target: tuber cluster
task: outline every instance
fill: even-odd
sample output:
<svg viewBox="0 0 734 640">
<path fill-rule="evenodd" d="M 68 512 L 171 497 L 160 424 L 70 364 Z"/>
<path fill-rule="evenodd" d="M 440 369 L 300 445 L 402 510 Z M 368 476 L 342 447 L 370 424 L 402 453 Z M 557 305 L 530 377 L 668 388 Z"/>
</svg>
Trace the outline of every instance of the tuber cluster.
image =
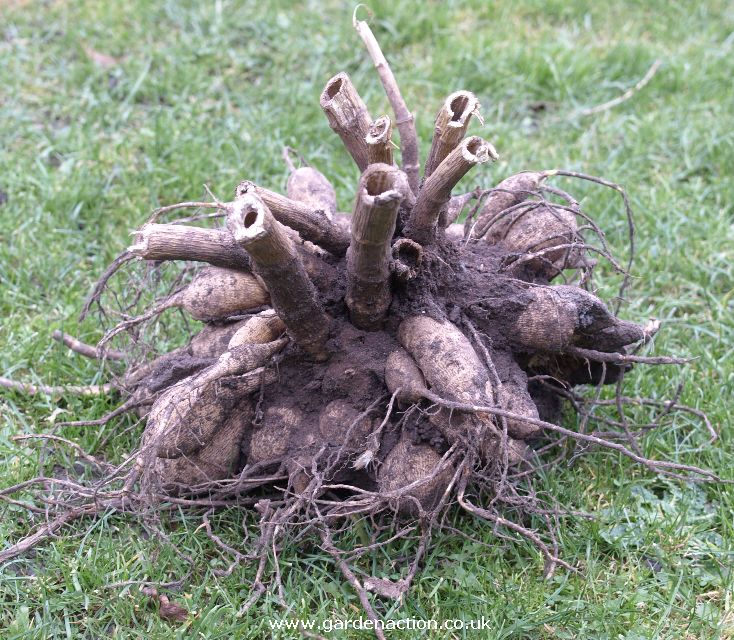
<svg viewBox="0 0 734 640">
<path fill-rule="evenodd" d="M 291 524 L 315 529 L 372 616 L 364 590 L 333 544 L 336 523 L 392 512 L 421 525 L 426 536 L 446 506 L 454 502 L 497 527 L 532 541 L 544 556 L 548 572 L 561 563 L 550 541 L 502 512 L 544 512 L 529 483 L 547 451 L 573 441 L 610 448 L 663 473 L 710 478 L 700 469 L 642 458 L 627 421 L 603 438 L 588 426 L 591 414 L 575 389 L 578 385 L 620 383 L 632 364 L 677 362 L 638 354 L 657 328 L 620 319 L 592 290 L 592 271 L 599 257 L 626 273 L 611 255 L 602 234 L 573 197 L 551 182 L 581 178 L 623 191 L 601 179 L 558 170 L 522 172 L 502 180 L 495 188 L 455 193 L 463 176 L 499 158 L 492 143 L 468 131 L 481 110 L 478 98 L 467 90 L 452 92 L 440 106 L 422 177 L 418 172 L 415 129 L 394 78 L 367 24 L 356 22 L 398 118 L 383 115 L 374 120 L 349 76 L 343 71 L 327 81 L 320 98 L 321 108 L 360 172 L 350 216 L 339 212 L 334 187 L 318 169 L 291 163 L 285 196 L 245 180 L 235 187 L 232 201 L 210 203 L 226 221 L 218 226 L 190 223 L 149 221 L 136 232 L 134 242 L 106 274 L 92 301 L 104 306 L 106 281 L 120 265 L 136 262 L 152 267 L 178 262 L 197 266 L 193 278 L 141 314 L 109 327 L 100 345 L 102 352 L 114 341 L 125 355 L 124 336 L 154 343 L 159 315 L 175 306 L 200 328 L 182 348 L 144 358 L 127 357 L 115 385 L 145 424 L 138 451 L 108 478 L 105 490 L 80 487 L 65 498 L 74 515 L 59 515 L 56 530 L 71 519 L 109 508 L 130 512 L 155 504 L 192 507 L 255 504 L 263 523 L 257 548 L 261 558 Z M 582 416 L 579 431 L 559 426 L 561 403 L 567 400 Z M 393 124 L 400 132 L 403 168 L 393 159 Z M 22 541 L 0 554 L 4 560 L 26 550 L 31 543 Z M 408 585 L 418 566 L 418 557 L 405 578 Z M 264 589 L 260 570 L 254 592 Z"/>
</svg>

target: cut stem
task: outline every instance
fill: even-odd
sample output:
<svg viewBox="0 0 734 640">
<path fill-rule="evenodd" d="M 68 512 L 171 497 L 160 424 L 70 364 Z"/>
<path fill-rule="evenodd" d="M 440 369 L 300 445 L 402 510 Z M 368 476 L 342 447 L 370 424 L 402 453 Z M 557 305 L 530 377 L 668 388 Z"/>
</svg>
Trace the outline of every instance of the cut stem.
<svg viewBox="0 0 734 640">
<path fill-rule="evenodd" d="M 393 164 L 392 122 L 388 116 L 385 115 L 372 122 L 365 140 L 367 145 L 368 163 L 373 164 L 381 163 L 389 165 Z"/>
<path fill-rule="evenodd" d="M 365 171 L 360 180 L 358 193 L 354 209 L 351 229 L 352 239 L 347 255 L 348 288 L 345 301 L 350 311 L 350 319 L 355 326 L 368 330 L 379 329 L 386 315 L 392 298 L 389 283 L 390 272 L 391 240 L 395 230 L 398 209 L 409 188 L 405 174 L 397 168 L 384 164 L 373 164 Z"/>
<path fill-rule="evenodd" d="M 486 162 L 491 159 L 497 159 L 498 155 L 492 145 L 478 136 L 473 136 L 466 139 L 447 156 L 425 182 L 417 198 L 406 227 L 404 235 L 423 245 L 429 244 L 434 238 L 439 215 L 450 199 L 452 190 L 459 181 L 474 165 Z"/>
<path fill-rule="evenodd" d="M 187 260 L 207 263 L 215 266 L 246 271 L 250 271 L 250 260 L 248 255 L 234 240 L 231 234 L 226 229 L 212 229 L 182 225 L 152 223 L 145 225 L 136 232 L 135 243 L 127 250 L 135 256 L 147 260 L 163 261 L 168 260 Z"/>
<path fill-rule="evenodd" d="M 415 278 L 419 274 L 423 259 L 423 249 L 421 245 L 407 238 L 399 238 L 393 245 L 391 251 L 392 255 L 391 270 L 397 279 L 402 282 L 406 282 Z"/>
<path fill-rule="evenodd" d="M 228 217 L 228 225 L 234 236 L 235 241 L 249 253 L 257 272 L 266 284 L 270 293 L 271 303 L 294 340 L 316 360 L 326 359 L 325 343 L 329 333 L 329 319 L 316 296 L 316 291 L 289 236 L 261 199 L 252 193 L 245 193 L 238 196 Z"/>
<path fill-rule="evenodd" d="M 349 245 L 349 235 L 344 229 L 328 220 L 320 210 L 314 210 L 306 205 L 264 188 L 260 187 L 249 181 L 244 181 L 237 186 L 236 193 L 237 198 L 245 194 L 254 194 L 268 209 L 277 221 L 297 231 L 303 238 L 325 249 L 335 255 L 343 255 Z M 235 201 L 234 208 L 238 206 Z"/>
<path fill-rule="evenodd" d="M 364 171 L 368 164 L 367 145 L 365 141 L 372 121 L 366 106 L 349 77 L 344 71 L 329 79 L 320 97 L 320 105 L 327 117 L 330 127 L 339 136 L 360 170 Z"/>
<path fill-rule="evenodd" d="M 461 90 L 449 95 L 436 116 L 434 134 L 430 151 L 425 165 L 424 174 L 425 178 L 429 177 L 439 165 L 459 144 L 464 137 L 472 115 L 478 111 L 480 105 L 476 97 L 473 93 Z"/>
</svg>

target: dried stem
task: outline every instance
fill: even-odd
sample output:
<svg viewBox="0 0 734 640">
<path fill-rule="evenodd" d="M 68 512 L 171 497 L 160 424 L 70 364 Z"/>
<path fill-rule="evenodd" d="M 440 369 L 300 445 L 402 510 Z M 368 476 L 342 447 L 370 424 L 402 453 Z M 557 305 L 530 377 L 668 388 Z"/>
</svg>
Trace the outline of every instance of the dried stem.
<svg viewBox="0 0 734 640">
<path fill-rule="evenodd" d="M 348 286 L 346 300 L 352 323 L 361 329 L 374 330 L 380 328 L 392 299 L 389 283 L 390 269 L 390 244 L 395 230 L 398 208 L 409 188 L 405 174 L 397 168 L 384 164 L 375 164 L 369 166 L 361 177 L 352 220 L 352 239 L 347 255 Z"/>
<path fill-rule="evenodd" d="M 417 193 L 420 179 L 419 174 L 418 142 L 413 114 L 409 111 L 401 94 L 395 77 L 372 31 L 367 22 L 356 20 L 356 8 L 353 19 L 353 25 L 363 41 L 380 77 L 384 89 L 395 115 L 395 120 L 400 136 L 402 167 L 408 178 L 408 182 L 413 193 Z"/>
<path fill-rule="evenodd" d="M 433 140 L 424 169 L 424 177 L 428 178 L 440 164 L 458 145 L 464 137 L 472 115 L 478 111 L 480 106 L 476 97 L 473 93 L 461 90 L 449 95 L 436 116 Z"/>
<path fill-rule="evenodd" d="M 393 165 L 392 122 L 389 116 L 385 115 L 372 122 L 365 140 L 367 147 L 368 163 L 371 164 L 381 163 L 389 165 Z"/>
<path fill-rule="evenodd" d="M 349 235 L 343 228 L 334 224 L 320 211 L 315 211 L 306 205 L 288 198 L 270 190 L 260 187 L 249 181 L 245 181 L 239 184 L 236 191 L 236 197 L 249 193 L 256 195 L 270 211 L 275 219 L 281 223 L 297 231 L 303 238 L 319 246 L 336 255 L 343 255 L 349 245 Z"/>
<path fill-rule="evenodd" d="M 365 139 L 368 134 L 372 120 L 366 106 L 349 77 L 344 71 L 329 79 L 320 97 L 320 105 L 326 116 L 333 131 L 338 134 L 360 170 L 364 171 L 368 164 L 367 144 Z"/>
<path fill-rule="evenodd" d="M 135 243 L 127 249 L 133 255 L 142 259 L 158 261 L 173 260 L 187 260 L 208 263 L 215 266 L 250 271 L 250 260 L 248 255 L 234 240 L 231 234 L 225 229 L 213 229 L 181 225 L 152 223 L 145 225 L 136 232 Z"/>
<path fill-rule="evenodd" d="M 462 177 L 475 165 L 499 158 L 492 145 L 478 136 L 473 136 L 466 139 L 447 156 L 425 182 L 417 198 L 403 234 L 422 244 L 428 244 L 433 240 L 441 210 L 449 202 L 452 190 Z"/>
<path fill-rule="evenodd" d="M 270 293 L 272 305 L 288 329 L 288 334 L 313 357 L 319 360 L 325 359 L 326 353 L 324 345 L 329 333 L 329 320 L 316 296 L 316 292 L 306 273 L 302 262 L 285 230 L 275 219 L 263 201 L 254 194 L 246 193 L 238 197 L 228 218 L 228 225 L 234 235 L 235 241 L 248 251 L 254 263 L 256 271 L 265 282 Z"/>
<path fill-rule="evenodd" d="M 392 272 L 399 281 L 406 282 L 415 278 L 418 274 L 423 261 L 423 249 L 421 245 L 407 238 L 400 238 L 393 244 L 391 252 L 393 259 L 390 266 Z"/>
</svg>

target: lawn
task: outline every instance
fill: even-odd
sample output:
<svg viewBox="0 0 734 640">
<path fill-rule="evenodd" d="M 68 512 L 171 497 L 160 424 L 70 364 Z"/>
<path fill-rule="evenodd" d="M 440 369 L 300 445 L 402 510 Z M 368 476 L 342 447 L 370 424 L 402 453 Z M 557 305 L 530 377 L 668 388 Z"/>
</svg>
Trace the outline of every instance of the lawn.
<svg viewBox="0 0 734 640">
<path fill-rule="evenodd" d="M 57 327 L 94 343 L 102 333 L 93 318 L 78 326 L 75 319 L 94 281 L 156 205 L 204 197 L 203 183 L 224 199 L 244 177 L 279 191 L 287 177 L 280 150 L 290 144 L 333 180 L 342 210 L 350 209 L 357 172 L 317 105 L 325 80 L 341 69 L 349 72 L 375 116 L 389 111 L 379 81 L 351 25 L 353 4 L 335 2 L 3 1 L 0 6 L 0 374 L 27 382 L 66 384 L 103 382 L 107 371 L 50 340 Z M 622 317 L 639 321 L 655 316 L 664 322 L 652 351 L 694 358 L 687 368 L 638 368 L 626 380 L 626 394 L 665 400 L 684 379 L 683 402 L 706 412 L 721 436 L 713 446 L 691 415 L 678 414 L 644 442 L 646 453 L 709 467 L 732 480 L 734 419 L 734 6 L 729 2 L 593 2 L 550 0 L 437 2 L 408 0 L 399 3 L 373 2 L 374 27 L 417 120 L 423 159 L 428 149 L 435 112 L 448 92 L 466 88 L 478 94 L 485 123 L 470 130 L 493 141 L 502 159 L 465 179 L 466 187 L 488 186 L 521 169 L 566 168 L 604 176 L 627 187 L 635 210 L 637 258 Z M 662 480 L 616 455 L 593 453 L 538 477 L 537 487 L 596 519 L 567 518 L 561 528 L 562 556 L 583 571 L 578 575 L 562 571 L 544 581 L 542 559 L 529 543 L 499 540 L 487 525 L 455 513 L 449 520 L 469 537 L 447 531 L 436 536 L 424 570 L 402 604 L 378 603 L 384 619 L 487 619 L 489 630 L 453 632 L 452 638 L 734 639 L 734 494 L 727 486 Z M 244 615 L 238 615 L 257 567 L 245 563 L 225 579 L 214 574 L 226 565 L 200 525 L 200 514 L 180 513 L 165 523 L 174 548 L 148 536 L 136 522 L 114 514 L 79 523 L 29 556 L 0 567 L 0 638 L 292 638 L 298 631 L 271 631 L 272 621 L 357 619 L 360 602 L 329 561 L 304 542 L 288 545 L 281 554 L 287 611 L 268 593 Z M 20 482 L 38 472 L 38 449 L 11 436 L 46 429 L 52 420 L 98 418 L 115 406 L 115 399 L 63 399 L 1 391 L 0 396 L 0 487 Z M 574 187 L 621 257 L 626 257 L 626 220 L 615 194 L 582 184 Z M 191 573 L 171 597 L 197 614 L 181 627 L 160 619 L 135 586 L 108 587 L 123 581 L 169 582 L 185 576 Z M 120 460 L 135 442 L 125 418 L 102 428 L 67 428 L 60 431 L 96 453 Z M 359 571 L 398 579 L 410 541 L 363 560 Z M 0 546 L 9 545 L 33 524 L 18 506 L 2 506 Z M 236 545 L 252 516 L 233 508 L 212 519 L 218 535 Z M 640 80 L 656 59 L 662 64 L 648 85 L 619 106 L 585 117 L 583 111 L 612 99 Z M 600 296 L 612 296 L 619 279 L 606 270 L 599 281 Z M 371 637 L 365 632 L 323 629 L 325 637 Z M 435 637 L 414 629 L 388 635 L 397 638 Z M 59 452 L 59 464 L 73 465 L 71 454 Z M 174 549 L 194 558 L 190 566 Z"/>
</svg>

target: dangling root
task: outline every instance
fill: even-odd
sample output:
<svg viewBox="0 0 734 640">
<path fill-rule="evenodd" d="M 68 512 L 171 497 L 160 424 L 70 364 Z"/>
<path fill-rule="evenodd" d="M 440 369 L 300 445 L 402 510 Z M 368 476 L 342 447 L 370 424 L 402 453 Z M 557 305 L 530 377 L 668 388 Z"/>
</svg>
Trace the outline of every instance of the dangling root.
<svg viewBox="0 0 734 640">
<path fill-rule="evenodd" d="M 108 282 L 123 265 L 135 259 L 135 257 L 132 253 L 126 250 L 119 255 L 108 267 L 96 283 L 92 292 L 88 297 L 85 302 L 79 317 L 80 322 L 86 318 L 93 306 L 99 304 L 101 298 L 106 288 Z"/>
<path fill-rule="evenodd" d="M 126 360 L 126 356 L 123 352 L 114 350 L 108 351 L 101 351 L 97 348 L 82 342 L 70 335 L 57 330 L 52 333 L 52 339 L 59 341 L 73 351 L 86 357 L 96 359 L 106 358 L 115 361 L 122 361 Z"/>
</svg>

